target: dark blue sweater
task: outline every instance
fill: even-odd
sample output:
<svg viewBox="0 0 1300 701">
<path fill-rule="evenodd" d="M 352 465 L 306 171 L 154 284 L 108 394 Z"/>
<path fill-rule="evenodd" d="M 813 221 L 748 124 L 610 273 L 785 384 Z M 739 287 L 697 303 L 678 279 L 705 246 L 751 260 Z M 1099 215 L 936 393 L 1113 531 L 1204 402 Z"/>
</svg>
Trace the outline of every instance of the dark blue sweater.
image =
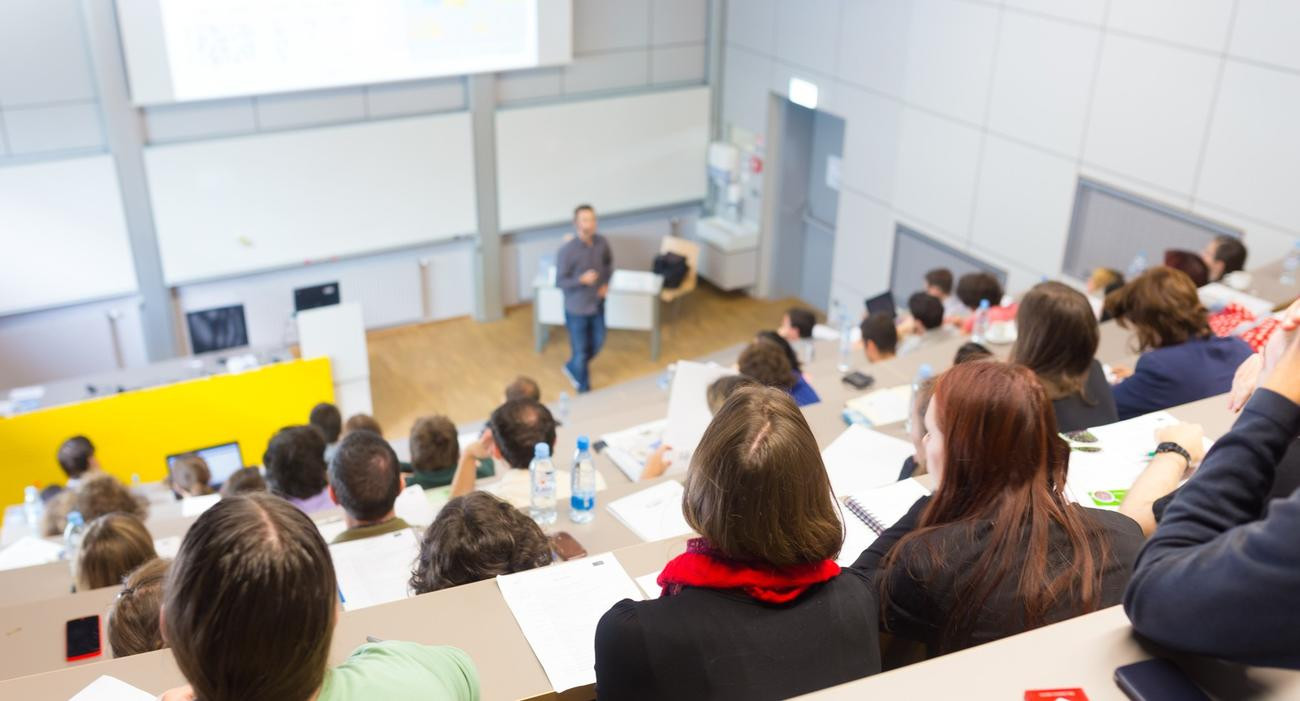
<svg viewBox="0 0 1300 701">
<path fill-rule="evenodd" d="M 1258 390 L 1231 431 L 1214 445 L 1197 473 L 1180 490 L 1142 552 L 1124 598 L 1125 609 L 1136 631 L 1171 648 L 1257 665 L 1300 668 L 1300 490 L 1268 504 L 1277 464 L 1300 429 L 1300 407 L 1269 390 Z"/>
<path fill-rule="evenodd" d="M 1205 339 L 1193 339 L 1178 345 L 1148 351 L 1139 358 L 1132 376 L 1115 386 L 1114 397 L 1120 421 L 1126 419 L 1228 392 L 1236 370 L 1252 353 L 1250 346 L 1237 337 L 1213 337 Z"/>
</svg>

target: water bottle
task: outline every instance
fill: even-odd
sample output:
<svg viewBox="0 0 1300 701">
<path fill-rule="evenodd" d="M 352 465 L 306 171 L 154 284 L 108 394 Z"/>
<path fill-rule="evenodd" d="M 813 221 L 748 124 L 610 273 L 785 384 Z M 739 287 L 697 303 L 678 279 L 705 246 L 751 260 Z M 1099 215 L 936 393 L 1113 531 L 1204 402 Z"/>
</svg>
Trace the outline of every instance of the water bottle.
<svg viewBox="0 0 1300 701">
<path fill-rule="evenodd" d="M 84 519 L 79 511 L 70 511 L 67 516 L 63 537 L 63 548 L 62 557 L 70 562 L 70 566 L 75 566 L 75 562 L 80 543 L 85 529 Z M 75 581 L 75 569 L 73 573 Z"/>
<path fill-rule="evenodd" d="M 905 430 L 910 435 L 913 428 L 913 423 L 912 421 L 921 384 L 933 377 L 933 367 L 929 364 L 921 364 L 911 386 L 911 400 L 909 406 L 908 416 L 905 423 Z"/>
<path fill-rule="evenodd" d="M 659 388 L 664 391 L 669 391 L 671 387 L 675 374 L 675 363 L 672 363 L 666 366 L 665 370 L 657 380 L 656 383 Z"/>
<path fill-rule="evenodd" d="M 1296 282 L 1296 276 L 1297 270 L 1300 270 L 1300 240 L 1297 240 L 1291 251 L 1284 260 L 1282 266 L 1282 273 L 1278 281 L 1285 285 L 1294 285 Z"/>
<path fill-rule="evenodd" d="M 975 343 L 984 344 L 987 342 L 987 337 L 990 323 L 989 316 L 990 304 L 989 300 L 985 299 L 980 301 L 979 307 L 975 310 L 972 332 L 971 341 Z"/>
<path fill-rule="evenodd" d="M 560 424 L 565 424 L 568 420 L 570 408 L 570 398 L 568 392 L 561 392 L 559 395 L 557 410 L 558 414 L 558 420 Z"/>
<path fill-rule="evenodd" d="M 570 521 L 581 524 L 591 522 L 594 514 L 596 483 L 596 473 L 590 450 L 590 444 L 588 436 L 579 436 L 571 470 Z"/>
<path fill-rule="evenodd" d="M 813 362 L 815 355 L 815 345 L 812 339 L 808 338 L 803 338 L 798 341 L 798 350 L 800 362 L 806 364 Z"/>
<path fill-rule="evenodd" d="M 839 361 L 837 366 L 838 372 L 845 373 L 851 369 L 852 335 L 852 324 L 849 314 L 843 310 L 836 301 L 834 308 L 838 321 L 840 334 L 839 345 Z"/>
<path fill-rule="evenodd" d="M 1147 255 L 1145 250 L 1140 250 L 1130 263 L 1127 269 L 1126 274 L 1128 280 L 1132 280 L 1144 272 L 1149 266 Z"/>
<path fill-rule="evenodd" d="M 549 445 L 540 442 L 534 445 L 534 458 L 529 465 L 530 479 L 530 504 L 529 515 L 540 525 L 550 525 L 556 521 L 556 481 L 555 468 L 551 458 Z"/>
<path fill-rule="evenodd" d="M 39 491 L 35 485 L 27 485 L 24 490 L 24 502 L 23 511 L 28 530 L 34 533 L 38 529 L 43 512 L 43 505 L 40 499 Z"/>
</svg>

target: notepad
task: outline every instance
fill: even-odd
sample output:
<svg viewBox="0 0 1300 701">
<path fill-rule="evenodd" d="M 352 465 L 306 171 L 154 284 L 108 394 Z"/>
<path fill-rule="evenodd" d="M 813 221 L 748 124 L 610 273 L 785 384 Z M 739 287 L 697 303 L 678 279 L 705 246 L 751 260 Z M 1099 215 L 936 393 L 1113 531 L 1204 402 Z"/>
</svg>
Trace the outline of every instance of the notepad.
<svg viewBox="0 0 1300 701">
<path fill-rule="evenodd" d="M 822 458 L 835 493 L 847 495 L 873 487 L 881 486 L 897 481 L 903 464 L 916 451 L 911 443 L 873 430 L 854 423 L 822 451 Z"/>
<path fill-rule="evenodd" d="M 556 692 L 595 683 L 593 639 L 598 621 L 614 604 L 624 599 L 643 600 L 642 594 L 616 558 L 610 552 L 599 555 L 513 574 L 500 576 L 496 580 L 502 595 Z"/>
<path fill-rule="evenodd" d="M 662 592 L 662 588 L 657 582 L 662 570 L 657 570 L 653 572 L 636 578 L 635 582 L 645 595 L 647 599 L 655 599 L 659 598 Z"/>
<path fill-rule="evenodd" d="M 882 426 L 905 421 L 910 411 L 911 395 L 911 385 L 901 385 L 895 387 L 877 390 L 846 402 L 846 407 L 861 414 L 872 426 Z"/>
<path fill-rule="evenodd" d="M 179 550 L 182 540 L 181 536 L 176 535 L 159 538 L 154 540 L 154 546 L 156 555 L 160 558 L 165 559 L 171 559 L 176 556 Z"/>
<path fill-rule="evenodd" d="M 667 423 L 667 419 L 659 419 L 622 430 L 602 435 L 601 439 L 606 445 L 605 455 L 633 482 L 639 480 L 649 457 L 661 444 Z"/>
<path fill-rule="evenodd" d="M 682 514 L 683 485 L 675 480 L 668 480 L 630 495 L 609 502 L 606 509 L 644 541 L 649 542 L 688 535 L 694 533 Z"/>
<path fill-rule="evenodd" d="M 103 675 L 96 679 L 68 700 L 70 701 L 154 701 L 156 696 L 111 676 Z"/>
<path fill-rule="evenodd" d="M 885 486 L 872 488 L 845 497 L 844 506 L 873 532 L 878 535 L 899 521 L 910 510 L 917 500 L 930 494 L 929 490 L 913 479 L 906 479 Z"/>
<path fill-rule="evenodd" d="M 1097 442 L 1090 443 L 1073 442 L 1074 449 L 1070 451 L 1066 490 L 1067 498 L 1088 507 L 1117 510 L 1127 491 L 1146 468 L 1151 459 L 1149 454 L 1157 445 L 1155 434 L 1158 429 L 1180 423 L 1173 415 L 1163 410 L 1112 424 L 1088 429 Z M 1210 439 L 1204 438 L 1206 450 L 1213 444 Z M 1076 449 L 1080 447 L 1095 448 L 1087 451 Z"/>
<path fill-rule="evenodd" d="M 413 526 L 427 526 L 436 518 L 437 512 L 426 496 L 424 490 L 417 485 L 409 485 L 401 492 L 394 503 L 394 510 L 397 517 L 401 518 Z"/>
<path fill-rule="evenodd" d="M 60 559 L 63 548 L 63 544 L 28 535 L 20 538 L 0 551 L 0 570 L 7 570 L 39 565 L 56 561 Z"/>
<path fill-rule="evenodd" d="M 413 565 L 419 554 L 419 542 L 411 528 L 391 533 L 329 546 L 343 608 L 350 611 L 403 599 L 409 594 L 407 586 Z"/>
<path fill-rule="evenodd" d="M 672 449 L 672 462 L 671 473 L 683 472 L 689 466 L 689 461 L 713 417 L 707 402 L 707 389 L 713 382 L 722 377 L 736 374 L 734 370 L 716 364 L 679 360 L 675 365 L 673 381 L 670 391 L 667 418 L 663 439 Z"/>
</svg>

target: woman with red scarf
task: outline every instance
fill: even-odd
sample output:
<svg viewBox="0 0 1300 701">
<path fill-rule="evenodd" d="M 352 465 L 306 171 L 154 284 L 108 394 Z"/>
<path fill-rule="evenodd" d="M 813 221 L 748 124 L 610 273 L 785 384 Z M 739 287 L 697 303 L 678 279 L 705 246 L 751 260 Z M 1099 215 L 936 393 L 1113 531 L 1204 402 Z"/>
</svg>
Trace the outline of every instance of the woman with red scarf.
<svg viewBox="0 0 1300 701">
<path fill-rule="evenodd" d="M 733 394 L 714 417 L 692 459 L 682 507 L 687 521 L 702 537 L 689 542 L 687 552 L 668 563 L 658 580 L 664 595 L 648 602 L 621 601 L 602 617 L 595 635 L 597 697 L 603 699 L 749 699 L 786 698 L 880 672 L 878 606 L 868 574 L 840 569 L 834 560 L 842 546 L 843 532 L 817 444 L 801 412 L 787 393 L 769 388 L 744 388 Z"/>
</svg>

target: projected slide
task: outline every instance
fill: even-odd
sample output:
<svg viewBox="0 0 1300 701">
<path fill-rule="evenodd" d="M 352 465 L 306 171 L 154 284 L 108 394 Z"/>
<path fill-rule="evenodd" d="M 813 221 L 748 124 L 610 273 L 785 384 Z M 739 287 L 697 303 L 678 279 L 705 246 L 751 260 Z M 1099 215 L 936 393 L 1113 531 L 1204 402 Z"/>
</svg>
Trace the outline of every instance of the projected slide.
<svg viewBox="0 0 1300 701">
<path fill-rule="evenodd" d="M 118 4 L 135 102 L 141 104 L 269 93 L 524 68 L 569 60 L 571 52 L 571 8 L 569 0 L 220 0 L 139 0 Z"/>
</svg>

